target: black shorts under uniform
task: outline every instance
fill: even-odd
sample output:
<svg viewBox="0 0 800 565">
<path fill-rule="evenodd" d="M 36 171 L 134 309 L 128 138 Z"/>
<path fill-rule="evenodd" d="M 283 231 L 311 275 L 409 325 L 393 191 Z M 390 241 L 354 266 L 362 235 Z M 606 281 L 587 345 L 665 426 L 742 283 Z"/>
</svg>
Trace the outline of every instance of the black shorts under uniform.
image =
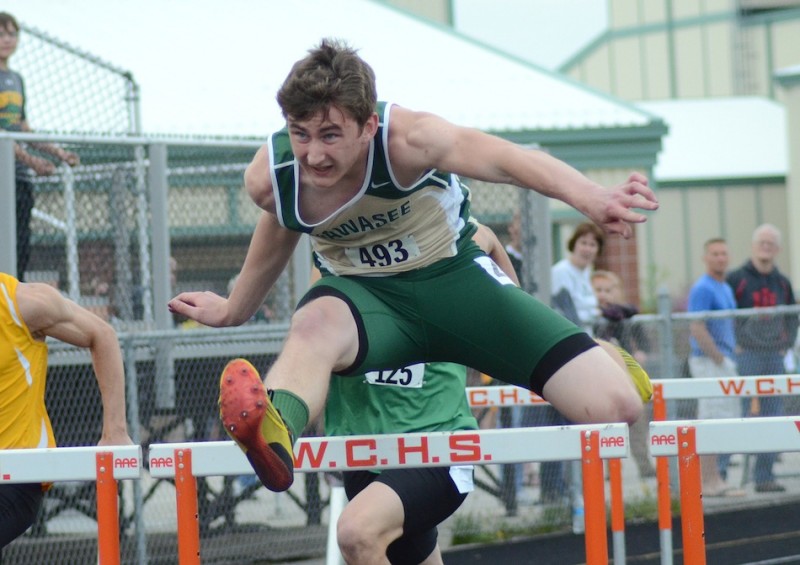
<svg viewBox="0 0 800 565">
<path fill-rule="evenodd" d="M 426 559 L 436 547 L 438 533 L 437 525 L 454 513 L 467 497 L 467 493 L 460 493 L 450 476 L 448 467 L 434 467 L 430 468 L 409 468 L 385 470 L 378 474 L 370 471 L 349 471 L 344 473 L 344 486 L 348 500 L 352 500 L 356 495 L 374 481 L 382 482 L 397 493 L 402 502 L 405 516 L 402 536 L 390 544 L 387 550 L 387 557 L 393 565 L 417 565 Z"/>
<path fill-rule="evenodd" d="M 41 483 L 24 484 L 9 484 L 0 486 L 0 550 L 22 534 L 33 524 L 42 502 L 43 492 Z"/>
</svg>

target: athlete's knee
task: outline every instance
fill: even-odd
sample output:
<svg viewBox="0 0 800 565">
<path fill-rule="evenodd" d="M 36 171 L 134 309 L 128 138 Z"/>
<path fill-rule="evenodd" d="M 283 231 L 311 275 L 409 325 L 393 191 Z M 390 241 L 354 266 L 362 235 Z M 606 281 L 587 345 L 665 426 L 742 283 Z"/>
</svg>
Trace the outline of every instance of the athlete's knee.
<svg viewBox="0 0 800 565">
<path fill-rule="evenodd" d="M 601 423 L 634 423 L 641 417 L 643 410 L 642 400 L 628 374 L 599 349 L 595 348 L 578 356 L 559 369 L 546 383 L 543 390 L 545 398 L 571 422 L 580 424 Z"/>
<path fill-rule="evenodd" d="M 348 564 L 370 563 L 385 554 L 386 546 L 381 544 L 381 538 L 373 528 L 373 525 L 351 517 L 346 514 L 342 514 L 337 523 L 337 543 L 343 556 Z"/>
<path fill-rule="evenodd" d="M 631 425 L 640 419 L 644 411 L 643 401 L 648 401 L 652 395 L 652 388 L 649 377 L 642 367 L 625 351 L 617 348 L 610 343 L 601 340 L 597 340 L 600 346 L 622 372 L 622 377 L 616 379 L 617 386 L 612 387 L 612 394 L 618 395 L 612 401 L 617 410 L 616 421 L 624 422 Z"/>
<path fill-rule="evenodd" d="M 643 411 L 643 403 L 626 374 L 621 371 L 617 375 L 615 370 L 614 378 L 606 380 L 607 384 L 602 390 L 597 391 L 597 395 L 591 402 L 591 406 L 587 411 L 588 417 L 586 423 L 626 423 L 631 425 L 641 418 Z"/>
<path fill-rule="evenodd" d="M 615 414 L 610 415 L 609 421 L 626 423 L 630 425 L 634 424 L 642 417 L 643 411 L 643 405 L 641 399 L 635 391 L 622 390 L 617 398 L 612 400 Z"/>
</svg>

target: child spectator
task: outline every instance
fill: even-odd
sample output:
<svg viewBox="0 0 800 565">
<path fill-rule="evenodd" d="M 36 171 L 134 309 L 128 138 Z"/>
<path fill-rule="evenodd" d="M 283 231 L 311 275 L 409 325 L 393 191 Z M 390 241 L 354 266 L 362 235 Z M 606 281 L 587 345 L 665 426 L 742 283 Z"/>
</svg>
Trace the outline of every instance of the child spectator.
<svg viewBox="0 0 800 565">
<path fill-rule="evenodd" d="M 640 312 L 635 305 L 626 303 L 621 278 L 615 273 L 605 270 L 597 270 L 591 274 L 591 284 L 597 300 L 601 316 L 595 325 L 594 332 L 596 337 L 613 343 L 626 349 L 640 364 L 644 364 L 647 359 L 648 340 L 643 332 L 633 324 L 626 321 Z"/>
</svg>

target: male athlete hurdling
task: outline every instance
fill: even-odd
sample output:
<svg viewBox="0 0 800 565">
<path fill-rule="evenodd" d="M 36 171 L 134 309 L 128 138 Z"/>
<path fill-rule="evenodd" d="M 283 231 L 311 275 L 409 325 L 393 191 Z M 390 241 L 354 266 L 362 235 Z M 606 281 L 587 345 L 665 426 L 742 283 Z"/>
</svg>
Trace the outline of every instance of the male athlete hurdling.
<svg viewBox="0 0 800 565">
<path fill-rule="evenodd" d="M 531 189 L 571 205 L 609 233 L 630 237 L 633 223 L 645 222 L 645 215 L 633 210 L 656 211 L 658 203 L 644 176 L 636 172 L 614 189 L 600 186 L 560 160 L 473 129 L 457 126 L 439 117 L 377 100 L 373 70 L 353 49 L 338 41 L 325 40 L 294 66 L 277 95 L 287 126 L 269 137 L 245 172 L 245 187 L 261 212 L 241 273 L 228 299 L 209 292 L 182 293 L 168 303 L 171 310 L 210 326 L 234 326 L 249 320 L 286 266 L 302 233 L 310 234 L 321 277 L 299 303 L 281 352 L 266 376 L 266 390 L 256 370 L 242 359 L 230 363 L 221 377 L 220 412 L 225 429 L 246 454 L 263 484 L 275 492 L 290 488 L 293 478 L 292 446 L 310 420 L 317 417 L 325 404 L 330 375 L 361 375 L 370 370 L 395 368 L 426 361 L 451 361 L 472 367 L 497 379 L 536 391 L 573 423 L 635 422 L 642 414 L 642 400 L 629 373 L 582 330 L 499 275 L 499 270 L 472 240 L 475 224 L 470 222 L 469 193 L 457 176 Z"/>
</svg>

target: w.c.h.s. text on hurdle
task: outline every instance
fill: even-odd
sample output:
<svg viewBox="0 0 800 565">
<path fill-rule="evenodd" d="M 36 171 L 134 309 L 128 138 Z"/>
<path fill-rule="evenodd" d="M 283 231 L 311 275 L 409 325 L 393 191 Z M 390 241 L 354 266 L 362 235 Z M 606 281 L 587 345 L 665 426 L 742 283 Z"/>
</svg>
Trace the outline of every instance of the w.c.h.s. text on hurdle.
<svg viewBox="0 0 800 565">
<path fill-rule="evenodd" d="M 514 386 L 494 386 L 490 387 L 471 387 L 467 389 L 468 401 L 471 407 L 500 406 L 515 406 L 524 405 L 547 404 L 547 401 L 533 392 Z"/>
<path fill-rule="evenodd" d="M 800 390 L 800 377 L 785 376 L 787 377 L 761 377 L 754 379 L 719 379 L 718 383 L 724 395 L 732 396 L 765 395 L 797 394 Z"/>
<path fill-rule="evenodd" d="M 397 439 L 397 461 L 390 463 L 405 464 L 415 463 L 424 464 L 465 464 L 491 461 L 491 455 L 482 452 L 480 434 L 458 434 L 448 438 L 449 452 L 441 456 L 431 454 L 428 437 L 418 437 L 414 439 L 401 437 Z M 376 451 L 378 446 L 375 438 L 355 438 L 344 441 L 345 464 L 348 468 L 371 467 L 390 464 L 389 459 L 380 459 Z M 299 444 L 295 459 L 297 467 L 322 468 L 328 445 L 328 441 L 321 441 L 315 451 L 311 444 L 303 443 Z M 328 468 L 337 468 L 336 460 L 329 460 L 327 464 Z"/>
</svg>

